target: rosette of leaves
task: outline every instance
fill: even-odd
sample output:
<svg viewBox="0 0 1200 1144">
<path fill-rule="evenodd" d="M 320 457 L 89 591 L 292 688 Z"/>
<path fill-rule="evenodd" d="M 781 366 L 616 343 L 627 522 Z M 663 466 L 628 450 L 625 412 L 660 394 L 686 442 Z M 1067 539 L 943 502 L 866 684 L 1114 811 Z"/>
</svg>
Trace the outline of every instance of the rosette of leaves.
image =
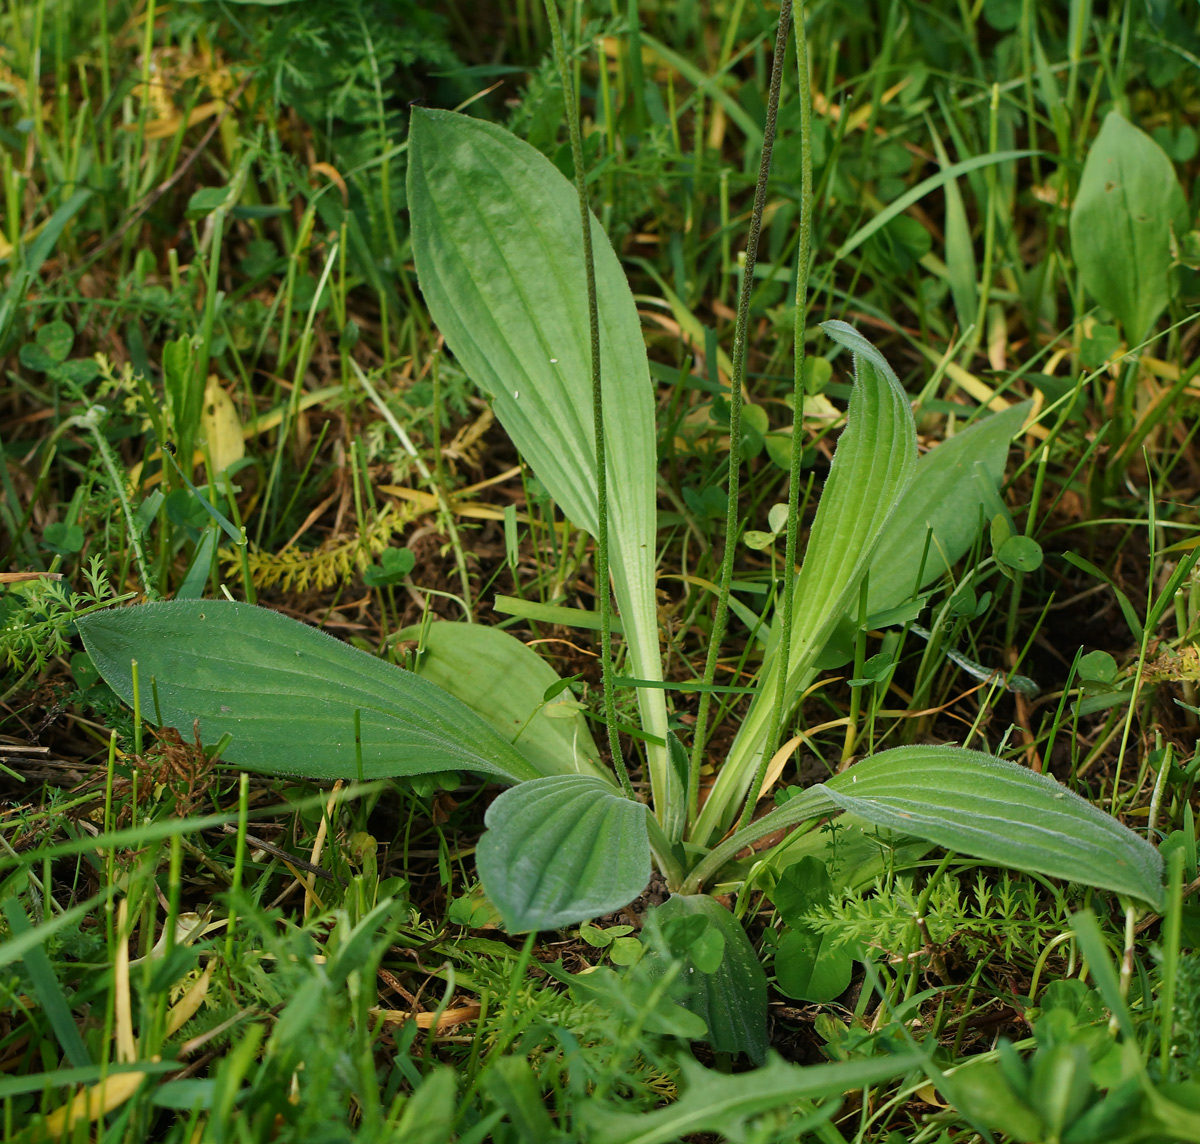
<svg viewBox="0 0 1200 1144">
<path fill-rule="evenodd" d="M 675 896 L 663 907 L 667 918 L 687 916 L 697 988 L 684 1003 L 703 1019 L 714 1044 L 763 1059 L 767 994 L 754 951 L 732 914 L 704 892 L 742 849 L 772 832 L 848 810 L 860 820 L 997 864 L 1085 883 L 1156 905 L 1162 898 L 1161 860 L 1151 845 L 1053 779 L 980 752 L 944 746 L 903 746 L 868 758 L 724 838 L 758 771 L 779 682 L 777 623 L 748 714 L 703 810 L 688 822 L 682 747 L 668 732 L 655 600 L 655 403 L 636 306 L 615 253 L 592 217 L 605 417 L 611 420 L 607 456 L 612 585 L 637 692 L 648 756 L 648 800 L 628 798 L 608 768 L 545 715 L 548 667 L 516 638 L 497 632 L 490 673 L 505 681 L 503 702 L 472 708 L 470 673 L 442 672 L 439 685 L 417 671 L 404 671 L 268 610 L 230 602 L 173 602 L 113 610 L 79 622 L 84 641 L 104 679 L 126 700 L 134 699 L 132 661 L 137 660 L 140 709 L 184 728 L 198 721 L 205 743 L 231 735 L 223 760 L 248 769 L 322 779 L 378 778 L 462 769 L 508 787 L 489 807 L 476 859 L 483 884 L 510 932 L 558 928 L 596 919 L 628 905 L 645 889 L 655 864 Z M 416 265 L 427 303 L 452 353 L 492 401 L 495 413 L 558 506 L 580 528 L 594 533 L 598 524 L 586 281 L 578 202 L 569 183 L 541 153 L 494 125 L 449 112 L 415 110 L 409 142 L 409 197 Z M 824 331 L 852 354 L 856 383 L 798 576 L 784 707 L 795 708 L 835 630 L 858 612 L 861 584 L 869 574 L 868 613 L 893 608 L 942 574 L 974 542 L 987 500 L 1001 480 L 1009 440 L 1021 428 L 1023 409 L 991 417 L 919 459 L 909 397 L 880 351 L 845 323 L 829 322 Z"/>
</svg>

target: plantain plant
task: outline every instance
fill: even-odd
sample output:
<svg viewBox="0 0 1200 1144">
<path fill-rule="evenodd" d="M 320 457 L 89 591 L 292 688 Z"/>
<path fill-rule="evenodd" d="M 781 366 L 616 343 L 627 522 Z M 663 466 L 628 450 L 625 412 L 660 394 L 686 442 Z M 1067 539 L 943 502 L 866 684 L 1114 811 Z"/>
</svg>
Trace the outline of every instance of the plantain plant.
<svg viewBox="0 0 1200 1144">
<path fill-rule="evenodd" d="M 416 267 L 426 302 L 451 351 L 491 399 L 497 417 L 569 521 L 597 538 L 599 614 L 575 617 L 609 634 L 608 573 L 641 717 L 649 800 L 636 797 L 617 740 L 608 639 L 601 639 L 613 771 L 606 766 L 564 684 L 534 652 L 504 632 L 442 622 L 428 628 L 420 671 L 405 671 L 269 610 L 230 601 L 176 601 L 109 610 L 79 619 L 79 630 L 96 666 L 120 696 L 161 724 L 199 728 L 206 743 L 231 735 L 223 759 L 265 773 L 348 780 L 467 770 L 509 787 L 490 806 L 476 857 L 481 880 L 511 932 L 556 928 L 602 916 L 628 904 L 645 889 L 655 865 L 674 895 L 658 912 L 662 919 L 698 914 L 711 929 L 690 1007 L 703 1016 L 714 1044 L 764 1059 L 766 979 L 737 920 L 704 890 L 743 881 L 738 852 L 772 833 L 837 814 L 1012 868 L 1078 881 L 1159 906 L 1163 863 L 1151 845 L 1053 779 L 981 752 L 948 746 L 906 746 L 877 753 L 751 821 L 779 735 L 841 634 L 867 616 L 878 623 L 967 552 L 1002 479 L 1008 443 L 1023 423 L 1021 407 L 990 417 L 919 458 L 908 396 L 883 355 L 848 324 L 827 321 L 822 328 L 854 358 L 854 390 L 799 573 L 786 578 L 749 709 L 707 801 L 700 807 L 698 764 L 707 748 L 702 716 L 690 755 L 669 730 L 655 600 L 655 401 L 638 314 L 618 258 L 586 204 L 577 122 L 572 118 L 577 187 L 535 149 L 495 125 L 450 112 L 414 109 L 409 140 L 408 196 Z M 737 529 L 738 429 L 749 295 L 790 6 L 785 2 L 734 357 L 727 549 L 714 643 L 722 634 Z M 795 568 L 800 425 L 796 426 L 786 569 Z M 807 235 L 801 245 L 797 326 L 804 333 Z M 785 865 L 793 835 L 757 857 Z M 713 652 L 701 704 L 713 693 Z"/>
</svg>

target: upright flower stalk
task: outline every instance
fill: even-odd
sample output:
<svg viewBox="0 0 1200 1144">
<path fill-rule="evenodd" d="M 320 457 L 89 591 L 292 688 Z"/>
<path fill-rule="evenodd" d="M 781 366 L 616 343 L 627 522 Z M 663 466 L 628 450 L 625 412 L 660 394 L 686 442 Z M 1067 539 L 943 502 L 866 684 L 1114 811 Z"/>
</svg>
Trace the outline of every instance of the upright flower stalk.
<svg viewBox="0 0 1200 1144">
<path fill-rule="evenodd" d="M 801 466 L 804 439 L 803 424 L 804 397 L 805 333 L 808 308 L 808 282 L 810 266 L 812 203 L 811 96 L 803 0 L 794 9 L 795 35 L 801 116 L 801 151 L 802 173 L 794 330 L 793 427 L 791 444 L 783 592 L 780 615 L 779 673 L 769 729 L 762 756 L 738 823 L 739 828 L 744 827 L 752 816 L 769 763 L 775 752 L 786 712 L 796 580 L 795 576 L 799 528 L 798 513 Z"/>
<path fill-rule="evenodd" d="M 611 655 L 611 607 L 609 561 L 607 479 L 599 319 L 591 228 L 591 215 L 587 196 L 582 139 L 577 99 L 571 76 L 565 40 L 555 0 L 544 0 L 566 106 L 576 188 L 580 207 L 590 338 L 593 418 L 596 464 L 597 511 L 596 556 L 596 589 L 599 602 L 601 626 L 600 655 L 606 728 L 612 761 L 623 790 L 630 799 L 636 798 L 618 739 Z"/>
<path fill-rule="evenodd" d="M 777 28 L 759 174 L 757 180 L 742 274 L 734 338 L 730 402 L 730 443 L 725 543 L 716 609 L 703 679 L 706 686 L 700 697 L 688 773 L 688 822 L 695 823 L 698 813 L 700 771 L 707 738 L 707 727 L 718 658 L 727 626 L 731 585 L 739 528 L 738 506 L 740 482 L 742 394 L 746 369 L 746 346 L 750 304 L 777 121 L 777 115 L 793 0 L 782 0 Z"/>
</svg>

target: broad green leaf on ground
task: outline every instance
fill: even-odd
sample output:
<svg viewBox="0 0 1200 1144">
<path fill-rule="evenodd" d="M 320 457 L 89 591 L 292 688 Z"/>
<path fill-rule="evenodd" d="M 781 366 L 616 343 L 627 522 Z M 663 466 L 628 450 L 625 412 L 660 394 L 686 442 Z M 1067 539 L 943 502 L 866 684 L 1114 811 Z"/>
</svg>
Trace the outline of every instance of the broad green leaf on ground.
<svg viewBox="0 0 1200 1144">
<path fill-rule="evenodd" d="M 198 719 L 202 741 L 213 745 L 227 732 L 233 738 L 222 759 L 249 770 L 322 779 L 354 779 L 360 775 L 353 716 L 359 711 L 361 738 L 361 776 L 369 779 L 465 769 L 512 783 L 539 776 L 532 764 L 469 708 L 430 682 L 366 654 L 319 631 L 261 607 L 220 601 L 174 601 L 101 611 L 77 621 L 84 643 L 102 677 L 126 703 L 133 703 L 132 660 L 138 663 L 141 717 L 178 728 L 187 741 Z"/>
<path fill-rule="evenodd" d="M 676 895 L 647 915 L 646 925 L 654 925 L 689 916 L 702 916 L 723 940 L 723 955 L 714 970 L 712 965 L 698 966 L 694 956 L 687 956 L 682 978 L 689 992 L 681 1004 L 704 1021 L 708 1029 L 707 1040 L 719 1051 L 746 1053 L 757 1065 L 764 1061 L 767 1048 L 767 981 L 760 962 L 741 925 L 730 912 L 708 895 Z"/>
<path fill-rule="evenodd" d="M 937 845 L 1000 865 L 1098 887 L 1133 897 L 1160 908 L 1162 897 L 1162 861 L 1155 847 L 1051 777 L 981 752 L 946 746 L 913 746 L 892 749 L 868 758 L 821 785 L 835 803 L 878 826 L 928 839 Z"/>
<path fill-rule="evenodd" d="M 909 400 L 894 372 L 878 349 L 844 322 L 826 322 L 821 328 L 854 353 L 856 376 L 845 429 L 838 442 L 795 587 L 796 603 L 787 686 L 787 711 L 795 705 L 830 634 L 858 594 L 859 586 L 890 516 L 912 480 L 917 454 L 916 433 Z M 768 649 L 756 694 L 692 835 L 700 845 L 727 829 L 748 791 L 763 750 L 777 685 L 778 655 Z"/>
<path fill-rule="evenodd" d="M 871 757 L 822 784 L 815 784 L 719 844 L 691 873 L 683 885 L 691 892 L 710 881 L 726 862 L 750 843 L 777 830 L 829 814 L 838 806 L 876 827 L 919 838 L 993 864 L 1069 880 L 1137 898 L 1161 911 L 1163 863 L 1158 851 L 1145 840 L 1052 778 L 981 752 L 950 746 L 899 747 Z"/>
<path fill-rule="evenodd" d="M 1082 281 L 1089 293 L 1120 320 L 1130 348 L 1143 341 L 1171 299 L 1172 234 L 1180 238 L 1186 229 L 1187 205 L 1172 162 L 1151 137 L 1112 110 L 1090 148 L 1070 218 L 1071 251 Z"/>
<path fill-rule="evenodd" d="M 774 969 L 778 989 L 790 998 L 815 1003 L 829 1002 L 843 993 L 850 984 L 854 959 L 845 946 L 837 946 L 835 936 L 817 933 L 806 927 L 798 927 L 787 931 L 775 952 Z"/>
<path fill-rule="evenodd" d="M 983 419 L 931 449 L 917 461 L 912 481 L 884 530 L 869 566 L 868 611 L 871 615 L 894 607 L 910 597 L 914 592 L 940 578 L 973 544 L 980 528 L 983 500 L 973 467 L 980 462 L 995 489 L 1002 485 L 1010 441 L 1021 427 L 1031 405 L 1023 403 Z M 928 531 L 933 530 L 919 585 L 918 581 Z"/>
<path fill-rule="evenodd" d="M 774 971 L 779 990 L 793 999 L 822 1003 L 829 1001 L 841 994 L 849 986 L 854 958 L 846 946 L 838 946 L 833 938 L 815 932 L 807 925 L 807 914 L 829 902 L 834 885 L 825 859 L 809 855 L 785 867 L 767 894 L 787 929 L 775 952 Z"/>
<path fill-rule="evenodd" d="M 680 1060 L 683 1077 L 679 1099 L 666 1107 L 645 1113 L 616 1112 L 597 1101 L 586 1104 L 581 1115 L 590 1144 L 665 1144 L 700 1133 L 718 1133 L 731 1140 L 745 1139 L 744 1130 L 748 1118 L 802 1101 L 840 1096 L 849 1091 L 869 1087 L 921 1068 L 923 1058 L 915 1054 L 885 1056 L 803 1067 L 787 1063 L 773 1053 L 763 1068 L 733 1075 L 715 1072 L 684 1056 Z M 799 1117 L 789 1127 L 798 1139 L 807 1118 Z"/>
<path fill-rule="evenodd" d="M 556 928 L 602 916 L 628 904 L 643 891 L 651 875 L 651 859 L 645 805 L 625 798 L 615 785 L 590 776 L 568 775 L 541 778 L 520 784 L 503 793 L 490 805 L 485 818 L 487 829 L 477 846 L 476 861 L 486 893 L 501 913 L 509 933 Z"/>
<path fill-rule="evenodd" d="M 514 745 L 542 775 L 583 773 L 606 777 L 584 715 L 577 711 L 569 712 L 562 706 L 571 702 L 569 690 L 544 703 L 546 693 L 562 682 L 554 669 L 533 650 L 507 632 L 482 624 L 440 622 L 429 625 L 424 637 L 424 651 L 415 669 L 418 674 L 458 698 Z M 421 637 L 421 624 L 397 632 L 397 639 L 415 640 Z"/>
<path fill-rule="evenodd" d="M 589 326 L 579 206 L 574 188 L 540 152 L 498 126 L 450 112 L 414 109 L 410 128 L 408 182 L 413 252 L 420 285 L 433 318 L 469 375 L 492 397 L 495 414 L 546 489 L 573 523 L 595 535 L 598 526 Z M 637 308 L 620 264 L 599 222 L 591 219 L 599 315 L 606 428 L 611 570 L 634 678 L 662 679 L 654 582 L 657 460 L 653 390 Z M 662 747 L 650 750 L 651 777 L 659 813 L 683 799 Z M 645 729 L 665 742 L 668 731 L 665 698 L 659 690 L 641 689 L 637 694 Z"/>
<path fill-rule="evenodd" d="M 815 856 L 806 856 L 784 868 L 766 894 L 785 924 L 794 927 L 804 924 L 807 915 L 815 909 L 827 904 L 833 892 L 833 882 L 826 862 Z"/>
</svg>

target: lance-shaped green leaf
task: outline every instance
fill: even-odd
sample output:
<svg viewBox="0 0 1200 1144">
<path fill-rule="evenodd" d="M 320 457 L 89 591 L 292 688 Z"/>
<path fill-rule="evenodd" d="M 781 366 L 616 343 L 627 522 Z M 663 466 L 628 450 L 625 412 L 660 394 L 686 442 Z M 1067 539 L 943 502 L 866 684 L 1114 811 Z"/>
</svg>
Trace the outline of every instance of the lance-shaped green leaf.
<svg viewBox="0 0 1200 1144">
<path fill-rule="evenodd" d="M 826 322 L 822 328 L 854 353 L 856 377 L 845 430 L 839 439 L 795 588 L 796 610 L 792 633 L 786 704 L 788 711 L 794 706 L 829 635 L 854 598 L 885 526 L 912 479 L 917 453 L 916 433 L 909 400 L 894 372 L 876 347 L 844 322 Z M 726 830 L 746 795 L 762 754 L 777 686 L 778 658 L 769 648 L 756 694 L 692 835 L 699 844 Z"/>
<path fill-rule="evenodd" d="M 677 895 L 647 915 L 644 942 L 655 927 L 677 918 L 702 917 L 718 938 L 715 947 L 719 952 L 719 962 L 707 965 L 703 956 L 691 952 L 684 957 L 683 979 L 688 991 L 681 1004 L 704 1021 L 709 1031 L 704 1039 L 720 1051 L 745 1053 L 757 1064 L 763 1064 L 767 1049 L 767 979 L 760 962 L 741 925 L 729 910 L 707 895 Z"/>
<path fill-rule="evenodd" d="M 764 1067 L 734 1075 L 716 1072 L 686 1057 L 679 1059 L 684 1081 L 679 1099 L 665 1107 L 648 1112 L 619 1112 L 596 1100 L 584 1103 L 581 1113 L 589 1144 L 666 1144 L 702 1133 L 718 1133 L 731 1140 L 746 1139 L 747 1120 L 774 1109 L 790 1107 L 801 1101 L 833 1097 L 895 1078 L 922 1067 L 923 1058 L 915 1053 L 807 1066 L 790 1064 L 773 1054 Z M 796 1115 L 787 1127 L 792 1139 L 800 1139 L 807 1129 L 828 1118 L 830 1109 L 806 1116 Z"/>
<path fill-rule="evenodd" d="M 644 890 L 652 871 L 646 805 L 627 799 L 614 784 L 589 776 L 568 775 L 540 778 L 506 790 L 490 806 L 485 817 L 486 832 L 480 839 L 476 853 L 477 866 L 488 896 L 500 911 L 507 929 L 513 933 L 566 926 L 610 913 L 628 904 Z"/>
<path fill-rule="evenodd" d="M 533 650 L 503 630 L 482 624 L 439 622 L 430 625 L 424 632 L 424 651 L 415 667 L 418 674 L 462 701 L 510 742 L 544 775 L 580 773 L 607 778 L 586 720 L 563 682 L 551 666 Z M 422 637 L 422 625 L 414 625 L 397 633 L 397 639 L 416 640 Z"/>
<path fill-rule="evenodd" d="M 981 752 L 956 747 L 912 746 L 892 749 L 869 758 L 823 784 L 828 795 L 840 806 L 881 827 L 927 839 L 939 845 L 996 864 L 1090 885 L 1135 897 L 1157 907 L 1162 899 L 1162 860 L 1155 848 L 1116 820 L 1051 777 Z"/>
<path fill-rule="evenodd" d="M 414 258 L 420 285 L 433 318 L 467 373 L 492 397 L 494 412 L 551 496 L 576 525 L 596 535 L 597 499 L 592 407 L 590 338 L 579 206 L 574 188 L 542 154 L 500 127 L 451 112 L 415 109 L 409 139 L 408 189 Z M 654 587 L 656 446 L 653 390 L 638 313 L 622 268 L 598 221 L 591 219 L 599 318 L 606 435 L 611 573 L 635 678 L 662 679 Z M 658 812 L 683 799 L 662 747 L 650 749 L 650 769 Z M 646 730 L 665 742 L 668 727 L 663 692 L 642 688 L 637 695 Z"/>
<path fill-rule="evenodd" d="M 1187 224 L 1187 205 L 1171 161 L 1157 142 L 1112 110 L 1090 148 L 1070 218 L 1071 251 L 1085 288 L 1122 323 L 1128 345 L 1135 346 L 1145 338 L 1171 299 L 1172 237 L 1180 238 Z"/>
<path fill-rule="evenodd" d="M 912 598 L 913 593 L 942 577 L 968 550 L 993 514 L 989 507 L 1003 480 L 1010 439 L 1018 432 L 1031 405 L 1025 401 L 969 426 L 919 457 L 912 480 L 885 527 L 869 566 L 867 616 L 878 616 Z M 857 623 L 858 601 L 854 598 L 844 619 L 837 625 L 814 668 L 827 671 L 849 662 L 853 657 L 854 630 Z M 816 670 L 800 682 L 801 691 L 810 684 Z M 777 640 L 777 622 L 769 635 Z"/>
<path fill-rule="evenodd" d="M 894 607 L 909 598 L 913 592 L 937 580 L 969 550 L 980 529 L 983 500 L 982 490 L 975 476 L 975 463 L 981 463 L 993 488 L 1002 485 L 1010 441 L 1020 429 L 1031 405 L 1025 402 L 983 419 L 929 450 L 917 461 L 911 482 L 886 525 L 870 563 L 867 610 L 870 615 Z M 927 533 L 932 532 L 929 548 L 925 550 Z"/>
<path fill-rule="evenodd" d="M 720 844 L 689 876 L 684 890 L 694 892 L 737 852 L 758 837 L 841 807 L 871 824 L 931 842 L 993 864 L 1064 879 L 1134 897 L 1161 910 L 1163 862 L 1157 850 L 1145 840 L 1053 778 L 978 751 L 949 746 L 909 746 L 884 751 L 807 790 Z"/>
<path fill-rule="evenodd" d="M 189 740 L 196 720 L 204 743 L 213 744 L 228 732 L 233 738 L 222 759 L 249 770 L 322 779 L 354 779 L 360 775 L 354 713 L 359 715 L 362 778 L 377 778 L 464 769 L 513 783 L 538 776 L 536 768 L 505 739 L 466 706 L 430 682 L 369 655 L 297 621 L 252 605 L 214 601 L 173 601 L 98 612 L 77 621 L 86 647 L 103 678 L 126 702 L 133 703 L 132 662 L 137 660 L 141 716 L 175 727 Z"/>
</svg>

